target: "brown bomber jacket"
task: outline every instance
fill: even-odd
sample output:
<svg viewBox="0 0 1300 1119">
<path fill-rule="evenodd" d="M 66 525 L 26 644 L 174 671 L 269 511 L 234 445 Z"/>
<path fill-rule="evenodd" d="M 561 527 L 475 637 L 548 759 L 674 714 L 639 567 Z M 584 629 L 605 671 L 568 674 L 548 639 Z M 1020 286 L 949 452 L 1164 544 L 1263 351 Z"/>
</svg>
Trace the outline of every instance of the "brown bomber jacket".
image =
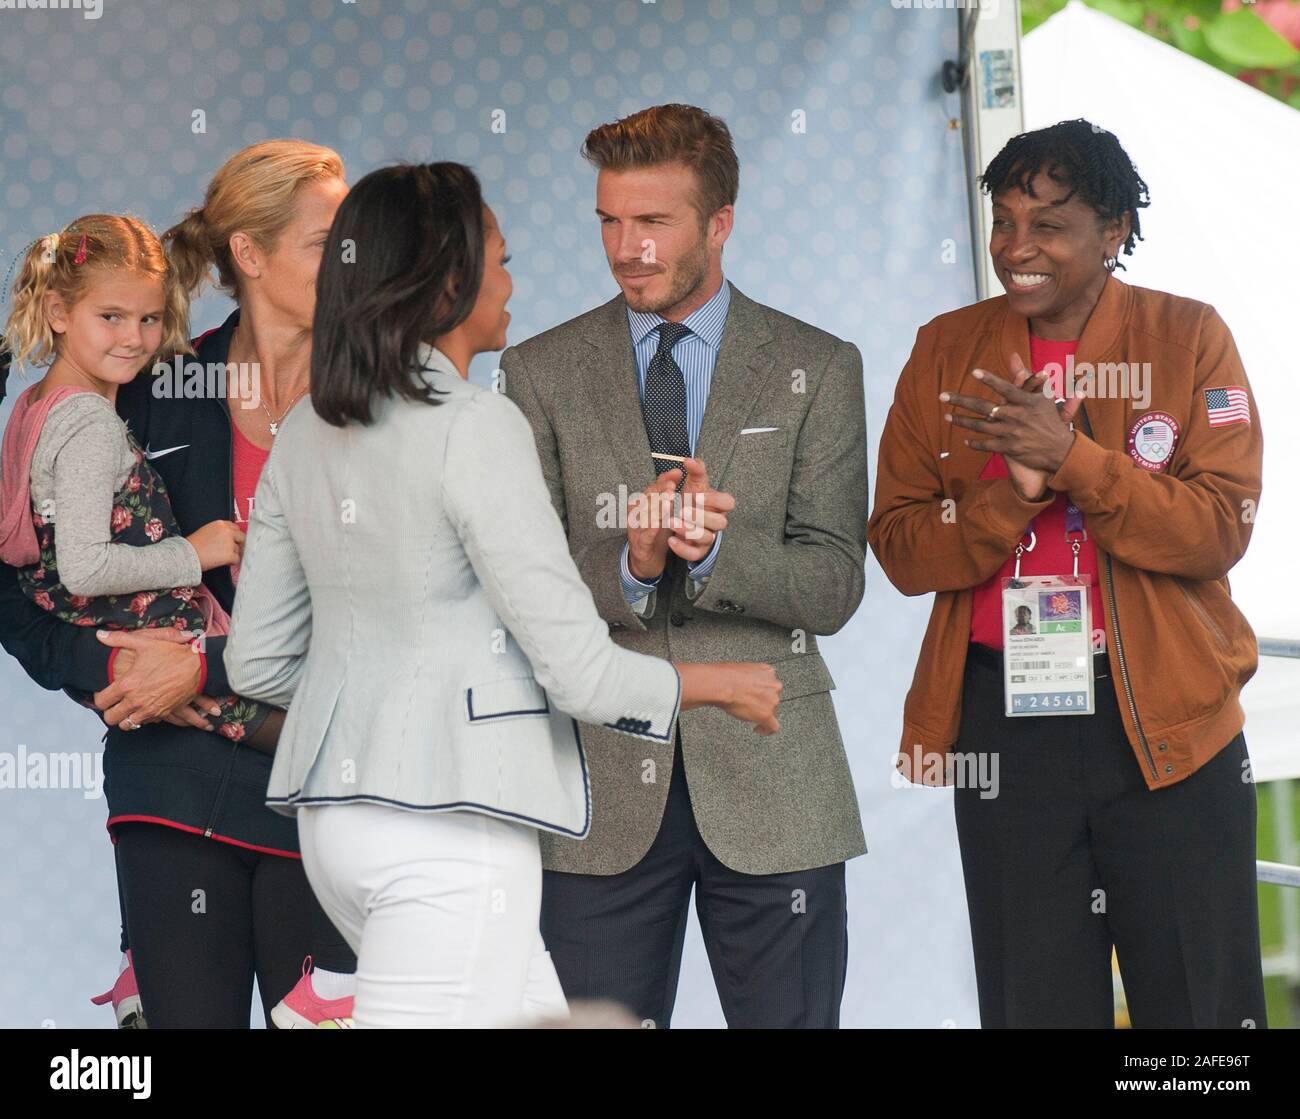
<svg viewBox="0 0 1300 1119">
<path fill-rule="evenodd" d="M 1079 341 L 1075 364 L 1093 363 L 1101 380 L 1121 385 L 1122 371 L 1099 363 L 1147 363 L 1145 406 L 1140 406 L 1141 382 L 1130 379 L 1128 395 L 1089 396 L 1075 424 L 1075 442 L 1049 486 L 1072 496 L 1097 547 L 1102 610 L 1106 611 L 1109 660 L 1127 736 L 1150 790 L 1170 786 L 1196 771 L 1234 738 L 1245 721 L 1238 694 L 1258 666 L 1255 634 L 1230 598 L 1227 574 L 1247 548 L 1261 490 L 1262 433 L 1255 403 L 1230 332 L 1213 308 L 1185 298 L 1128 285 L 1110 277 Z M 868 542 L 891 582 L 907 596 L 938 592 L 904 709 L 899 771 L 913 783 L 945 784 L 945 759 L 957 737 L 974 587 L 994 574 L 1014 549 L 1029 522 L 1055 498 L 1025 503 L 1007 479 L 979 479 L 989 455 L 964 446 L 966 431 L 943 421 L 942 390 L 1001 399 L 969 374 L 979 367 L 1010 381 L 1010 354 L 1029 360 L 1028 323 L 999 296 L 940 316 L 922 328 L 900 378 L 882 438 Z M 1155 419 L 1172 422 L 1177 435 L 1171 457 L 1142 465 L 1130 434 Z M 1211 425 L 1206 389 L 1244 388 L 1250 421 Z M 1223 393 L 1208 398 L 1222 407 Z"/>
</svg>

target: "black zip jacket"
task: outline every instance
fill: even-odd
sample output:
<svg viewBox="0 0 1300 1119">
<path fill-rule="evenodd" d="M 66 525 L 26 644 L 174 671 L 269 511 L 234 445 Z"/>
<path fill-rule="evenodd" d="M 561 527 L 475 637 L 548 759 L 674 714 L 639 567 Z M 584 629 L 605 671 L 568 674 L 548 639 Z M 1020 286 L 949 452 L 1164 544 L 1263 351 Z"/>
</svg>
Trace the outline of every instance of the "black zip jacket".
<svg viewBox="0 0 1300 1119">
<path fill-rule="evenodd" d="M 256 849 L 297 854 L 296 822 L 264 807 L 271 757 L 214 733 L 158 722 L 127 732 L 111 727 L 105 737 L 105 793 L 109 809 L 109 825 L 130 820 L 153 821 Z M 235 518 L 232 470 L 232 425 L 225 398 L 158 395 L 155 389 L 175 389 L 172 377 L 155 377 L 148 368 L 118 390 L 116 407 L 165 483 L 181 533 L 188 535 L 209 521 Z M 35 682 L 47 689 L 73 688 L 91 692 L 107 687 L 110 648 L 99 642 L 92 628 L 72 626 L 51 616 L 22 594 L 14 568 L 0 563 L 0 642 Z M 180 360 L 225 364 L 239 312 L 237 308 L 222 325 L 196 339 L 197 356 Z M 223 662 L 225 637 L 212 637 L 206 641 L 207 675 L 204 692 L 216 696 L 230 693 Z M 204 572 L 204 582 L 230 614 L 235 590 L 228 566 Z"/>
</svg>

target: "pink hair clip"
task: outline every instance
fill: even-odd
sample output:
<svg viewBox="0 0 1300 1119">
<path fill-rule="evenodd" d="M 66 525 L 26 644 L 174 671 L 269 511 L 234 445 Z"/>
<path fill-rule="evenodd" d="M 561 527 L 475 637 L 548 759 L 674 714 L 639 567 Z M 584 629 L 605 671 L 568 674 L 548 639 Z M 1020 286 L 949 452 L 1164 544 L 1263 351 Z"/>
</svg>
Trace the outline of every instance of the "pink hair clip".
<svg viewBox="0 0 1300 1119">
<path fill-rule="evenodd" d="M 83 233 L 81 236 L 76 254 L 74 258 L 74 263 L 80 265 L 86 260 L 87 252 L 87 236 Z"/>
</svg>

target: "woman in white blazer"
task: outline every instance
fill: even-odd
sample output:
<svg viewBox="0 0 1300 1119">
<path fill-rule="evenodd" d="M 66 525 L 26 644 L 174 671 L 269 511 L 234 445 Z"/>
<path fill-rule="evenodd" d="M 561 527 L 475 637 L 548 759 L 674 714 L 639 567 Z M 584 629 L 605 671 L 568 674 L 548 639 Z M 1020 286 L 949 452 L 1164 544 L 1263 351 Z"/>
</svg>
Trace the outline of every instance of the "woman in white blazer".
<svg viewBox="0 0 1300 1119">
<path fill-rule="evenodd" d="M 609 726 L 634 738 L 666 739 L 681 709 L 714 704 L 766 734 L 775 732 L 780 686 L 770 665 L 675 665 L 615 646 L 575 566 L 541 472 L 530 425 L 509 398 L 466 381 L 472 355 L 505 348 L 510 287 L 504 239 L 471 171 L 457 163 L 382 168 L 359 181 L 337 210 L 319 275 L 312 344 L 311 407 L 297 407 L 283 424 L 257 488 L 225 662 L 235 692 L 289 709 L 270 777 L 267 804 L 298 819 L 305 871 L 325 910 L 358 954 L 356 1027 L 502 1025 L 566 1013 L 564 997 L 538 930 L 541 878 L 537 828 L 582 838 L 591 824 L 590 791 L 577 721 Z"/>
</svg>

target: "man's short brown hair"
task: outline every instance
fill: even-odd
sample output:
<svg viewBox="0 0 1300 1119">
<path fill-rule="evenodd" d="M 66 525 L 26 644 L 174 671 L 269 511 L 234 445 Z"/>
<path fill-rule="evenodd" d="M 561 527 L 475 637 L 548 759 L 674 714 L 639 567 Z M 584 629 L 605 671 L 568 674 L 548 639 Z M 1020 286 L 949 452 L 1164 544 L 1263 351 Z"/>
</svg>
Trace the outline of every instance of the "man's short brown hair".
<svg viewBox="0 0 1300 1119">
<path fill-rule="evenodd" d="M 725 206 L 734 204 L 738 193 L 739 165 L 728 127 L 723 120 L 697 107 L 674 103 L 647 108 L 615 122 L 599 126 L 587 135 L 582 148 L 582 155 L 598 169 L 621 170 L 678 162 L 692 169 L 697 179 L 697 207 L 703 220 Z"/>
</svg>

